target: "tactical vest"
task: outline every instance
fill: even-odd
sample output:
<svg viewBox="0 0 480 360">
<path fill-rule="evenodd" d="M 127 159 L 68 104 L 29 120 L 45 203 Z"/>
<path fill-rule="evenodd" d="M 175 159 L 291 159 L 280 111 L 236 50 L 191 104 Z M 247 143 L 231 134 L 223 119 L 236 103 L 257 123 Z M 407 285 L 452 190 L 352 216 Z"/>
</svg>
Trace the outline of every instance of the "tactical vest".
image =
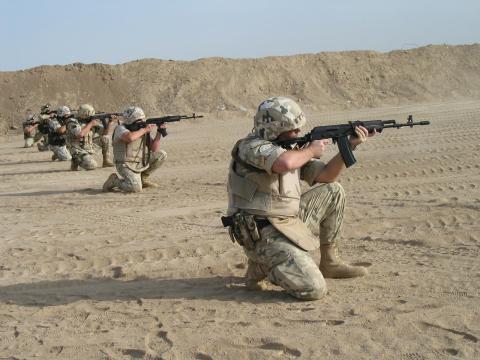
<svg viewBox="0 0 480 360">
<path fill-rule="evenodd" d="M 113 143 L 113 149 L 114 159 L 116 163 L 124 163 L 128 162 L 133 163 L 137 163 L 137 164 L 142 162 L 142 150 L 141 148 L 143 136 L 130 143 L 128 143 L 118 140 Z M 115 129 L 113 136 L 114 136 L 116 131 L 121 127 L 117 126 Z"/>
<path fill-rule="evenodd" d="M 300 183 L 300 168 L 280 174 L 274 173 L 270 174 L 247 163 L 239 157 L 238 150 L 243 140 L 239 140 L 232 151 L 232 159 L 230 166 L 227 186 L 229 199 L 228 215 L 232 215 L 241 210 L 251 214 L 267 218 L 270 223 L 290 240 L 301 248 L 307 251 L 315 250 L 320 246 L 317 238 L 299 218 L 301 190 Z"/>
<path fill-rule="evenodd" d="M 240 210 L 244 210 L 255 215 L 265 216 L 294 217 L 298 216 L 299 210 L 301 192 L 300 181 L 300 170 L 298 169 L 281 174 L 274 173 L 269 174 L 265 171 L 250 165 L 242 160 L 238 155 L 238 149 L 242 140 L 235 145 L 232 151 L 232 159 L 230 166 L 228 180 L 229 206 L 228 211 L 230 215 Z M 242 168 L 241 175 L 238 171 Z"/>
</svg>

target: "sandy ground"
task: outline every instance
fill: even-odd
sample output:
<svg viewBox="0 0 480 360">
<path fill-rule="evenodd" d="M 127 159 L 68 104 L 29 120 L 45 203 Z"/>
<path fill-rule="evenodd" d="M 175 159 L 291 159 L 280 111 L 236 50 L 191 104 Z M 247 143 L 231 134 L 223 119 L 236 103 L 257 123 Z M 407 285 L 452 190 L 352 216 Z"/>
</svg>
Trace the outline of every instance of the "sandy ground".
<svg viewBox="0 0 480 360">
<path fill-rule="evenodd" d="M 298 302 L 273 285 L 266 292 L 248 292 L 241 283 L 246 261 L 240 247 L 232 244 L 218 219 L 226 207 L 226 175 L 230 150 L 235 140 L 250 131 L 251 118 L 224 119 L 214 116 L 171 126 L 163 147 L 169 154 L 167 162 L 154 176 L 162 185 L 139 194 L 101 193 L 101 185 L 112 169 L 70 172 L 68 163 L 50 162 L 51 153 L 22 148 L 22 137 L 4 139 L 0 144 L 0 359 L 296 359 L 407 359 L 480 358 L 480 224 L 480 101 L 461 102 L 372 109 L 353 112 L 309 114 L 310 126 L 359 119 L 391 118 L 404 121 L 411 112 L 416 118 L 431 120 L 431 126 L 389 131 L 371 140 L 356 152 L 359 162 L 340 177 L 348 197 L 341 252 L 345 259 L 369 265 L 370 275 L 362 279 L 328 280 L 329 295 L 316 302 Z M 333 145 L 327 156 L 335 154 Z"/>
</svg>

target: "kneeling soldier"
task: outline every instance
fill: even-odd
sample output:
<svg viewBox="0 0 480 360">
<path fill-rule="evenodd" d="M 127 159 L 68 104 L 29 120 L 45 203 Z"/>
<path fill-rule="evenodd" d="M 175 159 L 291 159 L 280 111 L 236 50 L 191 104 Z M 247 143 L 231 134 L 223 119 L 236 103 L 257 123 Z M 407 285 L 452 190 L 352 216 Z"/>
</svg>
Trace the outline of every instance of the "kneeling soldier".
<svg viewBox="0 0 480 360">
<path fill-rule="evenodd" d="M 326 164 L 319 160 L 330 140 L 315 140 L 305 147 L 288 150 L 279 146 L 278 142 L 296 138 L 306 122 L 304 114 L 296 102 L 285 97 L 272 97 L 261 103 L 254 119 L 254 132 L 236 143 L 233 149 L 228 178 L 229 217 L 221 219 L 230 226 L 231 239 L 241 244 L 248 258 L 248 267 L 246 275 L 246 284 L 248 289 L 260 289 L 262 280 L 266 278 L 285 289 L 289 294 L 300 299 L 311 300 L 322 298 L 327 292 L 324 278 L 345 278 L 362 276 L 368 273 L 364 267 L 350 265 L 339 259 L 336 250 L 344 212 L 345 194 L 341 185 L 335 181 L 345 166 L 339 153 Z M 354 148 L 366 140 L 369 135 L 364 127 L 356 127 L 356 137 L 349 138 L 350 146 Z M 316 265 L 309 252 L 320 248 L 321 256 L 320 266 Z M 306 193 L 301 193 L 300 180 L 305 180 L 311 187 Z"/>
<path fill-rule="evenodd" d="M 88 104 L 84 104 L 79 107 L 77 118 L 69 118 L 66 124 L 67 144 L 68 142 L 72 157 L 71 170 L 76 171 L 80 167 L 87 170 L 92 170 L 99 166 L 94 158 L 95 154 L 94 137 L 93 139 L 95 127 L 100 127 L 100 121 L 94 117 L 95 113 L 94 107 Z M 102 146 L 103 162 L 103 167 L 111 166 L 111 163 L 106 155 L 109 153 Z"/>
<path fill-rule="evenodd" d="M 110 191 L 116 187 L 125 192 L 140 192 L 145 187 L 157 187 L 158 185 L 148 179 L 152 172 L 159 168 L 167 157 L 167 153 L 160 149 L 161 132 L 157 131 L 156 137 L 152 138 L 151 131 L 156 128 L 156 124 L 145 124 L 146 117 L 144 112 L 141 108 L 132 106 L 126 109 L 123 115 L 123 123 L 115 128 L 113 135 L 113 145 L 114 161 L 118 172 L 123 178 L 119 178 L 116 173 L 112 173 L 103 185 L 103 191 Z M 165 123 L 160 126 L 165 129 Z"/>
</svg>

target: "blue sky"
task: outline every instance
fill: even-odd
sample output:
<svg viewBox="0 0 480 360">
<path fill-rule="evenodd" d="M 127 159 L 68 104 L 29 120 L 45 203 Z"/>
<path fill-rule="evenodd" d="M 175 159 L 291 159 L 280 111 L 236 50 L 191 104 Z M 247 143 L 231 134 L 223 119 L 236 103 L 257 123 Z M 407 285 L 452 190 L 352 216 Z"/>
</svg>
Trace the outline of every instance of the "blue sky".
<svg viewBox="0 0 480 360">
<path fill-rule="evenodd" d="M 480 0 L 405 0 L 401 1 L 377 0 L 274 0 L 172 0 L 168 1 L 158 0 L 79 0 L 0 0 L 0 71 L 10 71 L 42 65 L 66 64 L 75 62 L 116 64 L 144 58 L 187 60 L 216 56 L 232 58 L 244 58 L 351 50 L 370 50 L 385 51 L 434 44 L 468 44 L 480 42 Z"/>
</svg>

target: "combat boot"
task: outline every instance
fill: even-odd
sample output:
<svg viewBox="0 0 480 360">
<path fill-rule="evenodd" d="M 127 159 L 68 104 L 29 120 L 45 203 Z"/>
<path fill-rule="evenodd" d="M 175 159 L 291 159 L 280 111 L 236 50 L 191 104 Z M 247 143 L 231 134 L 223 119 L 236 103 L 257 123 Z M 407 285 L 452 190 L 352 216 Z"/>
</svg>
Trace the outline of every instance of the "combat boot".
<svg viewBox="0 0 480 360">
<path fill-rule="evenodd" d="M 103 162 L 102 167 L 113 167 L 114 165 L 114 164 L 109 158 L 108 154 L 104 154 L 103 157 Z"/>
<path fill-rule="evenodd" d="M 365 267 L 359 266 L 350 265 L 339 259 L 336 246 L 332 244 L 327 245 L 320 245 L 321 257 L 320 264 L 319 268 L 324 278 L 349 278 L 365 276 L 368 272 Z"/>
<path fill-rule="evenodd" d="M 266 285 L 263 280 L 267 277 L 261 265 L 249 259 L 248 264 L 247 270 L 245 276 L 245 285 L 248 290 L 266 290 Z"/>
<path fill-rule="evenodd" d="M 71 171 L 78 171 L 79 166 L 76 162 L 76 161 L 72 159 L 71 162 Z"/>
<path fill-rule="evenodd" d="M 107 179 L 103 185 L 103 192 L 108 192 L 112 190 L 118 183 L 120 179 L 118 178 L 117 174 L 113 173 L 107 178 Z"/>
<path fill-rule="evenodd" d="M 157 188 L 158 186 L 158 184 L 147 179 L 150 176 L 143 173 L 141 175 L 142 187 L 145 188 L 151 187 L 152 188 Z"/>
</svg>

